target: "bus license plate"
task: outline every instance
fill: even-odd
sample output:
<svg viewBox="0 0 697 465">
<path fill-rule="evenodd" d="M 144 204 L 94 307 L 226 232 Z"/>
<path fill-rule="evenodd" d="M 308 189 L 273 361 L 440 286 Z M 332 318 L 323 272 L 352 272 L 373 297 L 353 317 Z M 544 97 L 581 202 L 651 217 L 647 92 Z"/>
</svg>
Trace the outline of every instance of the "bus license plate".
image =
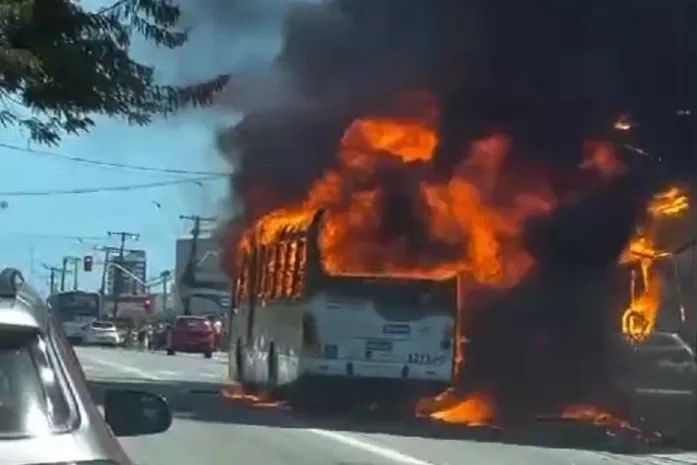
<svg viewBox="0 0 697 465">
<path fill-rule="evenodd" d="M 388 352 L 392 350 L 392 341 L 370 340 L 366 342 L 366 349 L 370 351 L 379 351 Z"/>
</svg>

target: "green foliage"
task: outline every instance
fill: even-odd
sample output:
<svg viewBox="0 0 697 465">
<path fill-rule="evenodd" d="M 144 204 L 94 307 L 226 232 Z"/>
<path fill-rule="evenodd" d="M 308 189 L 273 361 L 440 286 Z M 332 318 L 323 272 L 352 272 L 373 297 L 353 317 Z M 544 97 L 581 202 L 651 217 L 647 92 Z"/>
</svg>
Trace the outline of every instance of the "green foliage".
<svg viewBox="0 0 697 465">
<path fill-rule="evenodd" d="M 209 104 L 212 98 L 227 82 L 227 76 L 221 75 L 207 82 L 183 88 L 157 85 L 154 81 L 153 68 L 134 61 L 129 54 L 131 38 L 137 34 L 158 45 L 169 48 L 180 47 L 187 39 L 187 33 L 176 28 L 181 10 L 170 0 L 116 0 L 113 4 L 98 11 L 85 11 L 76 0 L 0 0 L 0 102 L 5 103 L 5 109 L 0 108 L 0 125 L 20 125 L 28 130 L 32 139 L 49 144 L 56 144 L 62 134 L 86 131 L 95 124 L 90 115 L 100 114 L 124 118 L 133 124 L 148 124 L 154 115 L 169 113 L 185 105 L 199 106 Z M 30 115 L 20 115 L 22 108 L 30 110 Z"/>
</svg>

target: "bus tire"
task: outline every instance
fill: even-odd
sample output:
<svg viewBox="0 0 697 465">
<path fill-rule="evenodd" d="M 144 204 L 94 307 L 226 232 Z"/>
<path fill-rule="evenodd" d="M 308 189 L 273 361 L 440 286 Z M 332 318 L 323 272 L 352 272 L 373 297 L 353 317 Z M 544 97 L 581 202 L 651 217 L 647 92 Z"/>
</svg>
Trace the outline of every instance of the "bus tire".
<svg viewBox="0 0 697 465">
<path fill-rule="evenodd" d="M 175 355 L 175 350 L 172 348 L 167 348 L 166 351 L 167 355 L 169 355 L 170 356 Z"/>
<path fill-rule="evenodd" d="M 273 394 L 277 391 L 278 385 L 278 361 L 276 353 L 274 344 L 271 342 L 268 354 L 267 372 L 266 389 L 269 394 Z"/>
<path fill-rule="evenodd" d="M 239 338 L 236 344 L 235 355 L 235 359 L 237 379 L 238 383 L 244 388 L 245 384 L 244 375 L 244 358 L 242 352 L 242 344 Z"/>
</svg>

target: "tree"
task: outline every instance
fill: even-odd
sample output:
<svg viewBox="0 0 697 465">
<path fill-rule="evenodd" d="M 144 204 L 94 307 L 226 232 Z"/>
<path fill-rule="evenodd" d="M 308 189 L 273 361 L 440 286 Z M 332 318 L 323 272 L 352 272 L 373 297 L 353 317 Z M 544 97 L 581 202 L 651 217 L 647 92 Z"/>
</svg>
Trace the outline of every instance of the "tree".
<svg viewBox="0 0 697 465">
<path fill-rule="evenodd" d="M 227 76 L 222 75 L 192 86 L 178 87 L 155 84 L 153 68 L 133 60 L 129 52 L 132 37 L 137 34 L 160 46 L 175 48 L 186 43 L 187 33 L 176 28 L 181 10 L 170 0 L 120 0 L 97 11 L 89 11 L 80 6 L 77 0 L 0 0 L 0 102 L 5 104 L 0 110 L 0 124 L 6 126 L 15 125 L 28 129 L 31 139 L 48 144 L 57 144 L 62 134 L 86 132 L 94 125 L 93 116 L 97 114 L 123 118 L 132 123 L 142 125 L 149 123 L 154 115 L 169 113 L 184 105 L 206 105 L 227 82 Z"/>
</svg>

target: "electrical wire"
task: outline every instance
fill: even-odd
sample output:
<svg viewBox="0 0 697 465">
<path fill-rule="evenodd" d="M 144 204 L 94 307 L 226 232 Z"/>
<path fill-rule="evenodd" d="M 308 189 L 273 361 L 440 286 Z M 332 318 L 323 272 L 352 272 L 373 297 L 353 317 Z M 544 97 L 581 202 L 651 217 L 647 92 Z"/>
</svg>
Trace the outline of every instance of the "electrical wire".
<svg viewBox="0 0 697 465">
<path fill-rule="evenodd" d="M 159 187 L 192 183 L 198 184 L 204 182 L 223 178 L 227 176 L 223 174 L 214 175 L 191 178 L 180 179 L 138 184 L 115 186 L 92 187 L 68 189 L 25 191 L 14 191 L 0 192 L 0 197 L 21 197 L 38 196 L 61 195 L 87 194 L 92 193 L 120 191 L 126 191 Z"/>
<path fill-rule="evenodd" d="M 12 150 L 69 161 L 108 168 L 140 171 L 166 174 L 185 175 L 226 175 L 226 173 L 211 171 L 189 170 L 166 168 L 161 168 L 146 166 L 103 161 L 46 151 L 29 148 L 7 143 L 0 142 L 0 147 Z"/>
</svg>

